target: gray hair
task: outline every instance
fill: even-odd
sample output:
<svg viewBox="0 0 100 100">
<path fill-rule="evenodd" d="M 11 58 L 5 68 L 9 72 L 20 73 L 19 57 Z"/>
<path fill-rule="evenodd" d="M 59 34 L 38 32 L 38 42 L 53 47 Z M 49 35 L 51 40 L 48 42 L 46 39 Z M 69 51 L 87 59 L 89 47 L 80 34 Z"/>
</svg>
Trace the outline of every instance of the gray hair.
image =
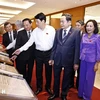
<svg viewBox="0 0 100 100">
<path fill-rule="evenodd" d="M 22 21 L 21 20 L 17 20 L 15 23 L 15 25 L 21 28 L 23 27 Z"/>
</svg>

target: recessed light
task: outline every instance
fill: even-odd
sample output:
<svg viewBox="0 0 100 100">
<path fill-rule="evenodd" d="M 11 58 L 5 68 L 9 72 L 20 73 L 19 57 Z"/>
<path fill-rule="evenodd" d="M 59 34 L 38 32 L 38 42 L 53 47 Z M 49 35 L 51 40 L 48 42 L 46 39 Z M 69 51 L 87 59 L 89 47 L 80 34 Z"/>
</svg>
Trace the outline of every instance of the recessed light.
<svg viewBox="0 0 100 100">
<path fill-rule="evenodd" d="M 0 13 L 0 17 L 9 17 L 10 18 L 14 16 L 15 15 L 6 14 Z"/>
<path fill-rule="evenodd" d="M 26 9 L 30 7 L 35 4 L 34 2 L 30 2 L 21 0 L 0 0 L 0 5 L 3 6 L 17 8 Z"/>
<path fill-rule="evenodd" d="M 2 13 L 11 14 L 18 14 L 23 11 L 19 10 L 15 10 L 11 9 L 0 8 L 0 12 Z"/>
<path fill-rule="evenodd" d="M 0 21 L 3 20 L 7 20 L 11 18 L 8 18 L 0 17 Z"/>
</svg>

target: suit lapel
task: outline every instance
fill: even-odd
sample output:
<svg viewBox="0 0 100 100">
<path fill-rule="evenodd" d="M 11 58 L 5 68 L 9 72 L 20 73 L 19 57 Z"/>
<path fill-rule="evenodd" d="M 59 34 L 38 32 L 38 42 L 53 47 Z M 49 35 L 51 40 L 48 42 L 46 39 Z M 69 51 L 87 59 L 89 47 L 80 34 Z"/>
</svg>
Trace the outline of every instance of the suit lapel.
<svg viewBox="0 0 100 100">
<path fill-rule="evenodd" d="M 62 43 L 62 35 L 63 29 L 61 29 L 57 32 L 59 32 L 58 35 L 58 40 L 61 45 Z"/>
</svg>

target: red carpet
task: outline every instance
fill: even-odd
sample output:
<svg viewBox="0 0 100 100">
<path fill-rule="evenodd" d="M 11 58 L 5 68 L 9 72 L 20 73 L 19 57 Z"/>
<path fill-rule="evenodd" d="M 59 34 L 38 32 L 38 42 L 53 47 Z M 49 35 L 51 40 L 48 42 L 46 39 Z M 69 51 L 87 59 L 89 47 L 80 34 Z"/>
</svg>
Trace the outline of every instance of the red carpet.
<svg viewBox="0 0 100 100">
<path fill-rule="evenodd" d="M 43 79 L 44 79 L 43 82 L 43 92 L 41 92 L 41 93 L 37 95 L 38 100 L 48 100 L 46 99 L 50 96 L 49 95 L 45 90 L 44 88 L 45 84 L 45 77 L 44 77 L 45 75 L 44 76 L 45 71 L 44 69 L 43 75 Z M 77 97 L 77 92 L 76 88 L 71 88 L 68 94 L 67 99 L 70 100 L 82 100 Z M 94 87 L 93 89 L 92 100 L 100 100 L 100 90 Z M 36 81 L 35 72 L 35 68 L 34 66 L 33 72 L 32 85 L 33 91 L 37 90 L 36 89 Z M 52 86 L 51 88 L 53 89 L 53 78 L 52 77 L 52 82 L 51 86 Z M 61 100 L 61 98 L 57 98 L 54 100 Z M 53 75 L 52 74 L 52 76 L 53 76 Z"/>
</svg>

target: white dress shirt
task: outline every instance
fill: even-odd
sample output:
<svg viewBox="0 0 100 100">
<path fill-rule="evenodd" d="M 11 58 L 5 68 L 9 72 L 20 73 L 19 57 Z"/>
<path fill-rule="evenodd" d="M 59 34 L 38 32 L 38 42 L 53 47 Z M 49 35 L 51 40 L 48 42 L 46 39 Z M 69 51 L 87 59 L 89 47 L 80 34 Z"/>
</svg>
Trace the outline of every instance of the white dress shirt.
<svg viewBox="0 0 100 100">
<path fill-rule="evenodd" d="M 9 37 L 10 39 L 11 37 L 12 42 L 14 40 L 13 31 L 9 32 L 8 31 Z"/>
<path fill-rule="evenodd" d="M 83 31 L 80 31 L 80 35 L 82 36 L 83 35 Z"/>
<path fill-rule="evenodd" d="M 23 51 L 26 51 L 35 41 L 36 49 L 42 51 L 47 51 L 51 49 L 53 45 L 55 34 L 55 30 L 52 26 L 46 25 L 44 30 L 42 30 L 39 28 L 38 27 L 34 29 L 32 33 L 31 32 L 31 37 L 30 38 L 26 44 L 20 48 L 21 53 Z"/>
<path fill-rule="evenodd" d="M 15 48 L 16 40 L 15 38 L 6 48 L 6 50 L 8 50 L 12 48 Z M 19 28 L 21 29 L 17 30 L 17 33 L 22 30 L 25 28 Z"/>
</svg>

